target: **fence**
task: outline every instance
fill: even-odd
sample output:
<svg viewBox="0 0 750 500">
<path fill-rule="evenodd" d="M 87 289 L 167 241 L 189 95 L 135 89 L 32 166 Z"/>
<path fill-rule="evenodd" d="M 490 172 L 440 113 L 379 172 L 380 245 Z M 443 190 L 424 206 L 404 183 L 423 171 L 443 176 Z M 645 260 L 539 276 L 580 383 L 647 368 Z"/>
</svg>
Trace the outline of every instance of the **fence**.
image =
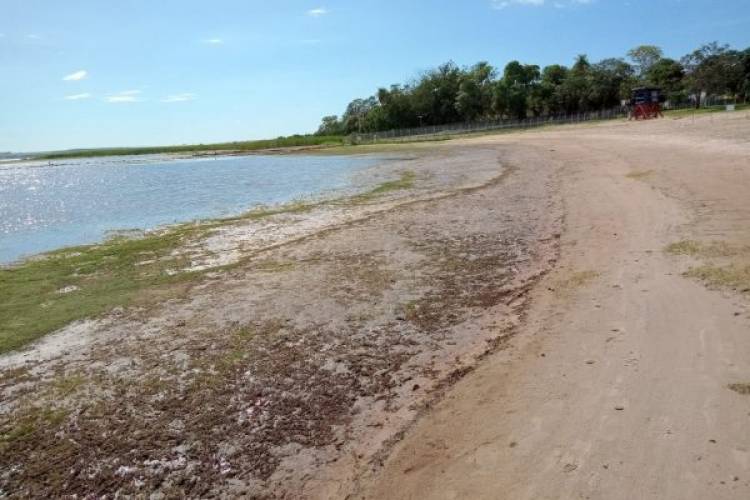
<svg viewBox="0 0 750 500">
<path fill-rule="evenodd" d="M 468 122 L 400 129 L 370 133 L 352 133 L 347 140 L 353 144 L 372 144 L 380 142 L 404 142 L 422 139 L 437 139 L 457 135 L 506 130 L 517 130 L 552 125 L 560 125 L 602 120 L 608 120 L 628 117 L 630 111 L 627 105 L 610 109 L 566 115 L 532 117 L 518 120 L 493 120 L 474 122 Z M 667 110 L 687 109 L 695 107 L 690 103 L 682 103 L 678 105 L 672 105 L 668 103 L 663 107 Z M 720 99 L 707 99 L 703 103 L 704 107 L 720 106 Z"/>
</svg>

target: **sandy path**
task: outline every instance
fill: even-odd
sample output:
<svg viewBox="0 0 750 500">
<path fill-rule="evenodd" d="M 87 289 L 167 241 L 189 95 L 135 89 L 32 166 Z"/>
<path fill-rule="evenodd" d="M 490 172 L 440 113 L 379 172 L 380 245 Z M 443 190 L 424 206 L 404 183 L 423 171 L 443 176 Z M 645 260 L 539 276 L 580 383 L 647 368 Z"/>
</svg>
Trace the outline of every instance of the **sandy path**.
<svg viewBox="0 0 750 500">
<path fill-rule="evenodd" d="M 708 118 L 644 124 L 622 124 L 493 140 L 499 144 L 512 143 L 513 151 L 546 150 L 547 162 L 563 161 L 562 189 L 567 214 L 560 264 L 535 290 L 532 307 L 511 348 L 495 355 L 456 385 L 436 408 L 410 431 L 375 477 L 364 483 L 360 496 L 368 498 L 647 499 L 750 499 L 750 398 L 728 390 L 727 384 L 750 381 L 750 320 L 746 301 L 736 294 L 713 291 L 680 275 L 687 264 L 662 252 L 666 245 L 687 238 L 745 242 L 749 241 L 750 123 L 747 113 Z"/>
</svg>

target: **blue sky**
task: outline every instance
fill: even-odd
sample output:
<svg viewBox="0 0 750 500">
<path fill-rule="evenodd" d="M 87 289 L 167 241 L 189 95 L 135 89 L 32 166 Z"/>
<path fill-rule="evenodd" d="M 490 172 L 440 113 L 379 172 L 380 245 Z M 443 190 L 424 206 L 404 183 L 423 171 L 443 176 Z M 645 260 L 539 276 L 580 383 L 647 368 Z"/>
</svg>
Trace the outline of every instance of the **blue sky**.
<svg viewBox="0 0 750 500">
<path fill-rule="evenodd" d="M 484 59 L 499 67 L 513 59 L 535 64 L 570 63 L 577 53 L 587 53 L 592 60 L 623 55 L 629 48 L 644 43 L 660 45 L 669 56 L 680 57 L 705 42 L 716 40 L 740 48 L 750 47 L 750 13 L 747 0 L 429 0 L 263 0 L 0 0 L 0 150 L 24 151 L 68 148 L 173 144 L 261 138 L 315 130 L 322 115 L 341 113 L 350 99 L 372 95 L 377 87 L 403 81 L 448 59 L 465 66 Z"/>
</svg>

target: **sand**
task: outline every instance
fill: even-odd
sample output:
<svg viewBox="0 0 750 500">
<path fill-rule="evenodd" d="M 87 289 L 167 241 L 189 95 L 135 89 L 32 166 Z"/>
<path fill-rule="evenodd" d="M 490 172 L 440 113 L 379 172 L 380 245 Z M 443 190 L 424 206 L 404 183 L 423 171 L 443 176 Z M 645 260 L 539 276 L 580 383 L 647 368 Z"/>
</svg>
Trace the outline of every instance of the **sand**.
<svg viewBox="0 0 750 500">
<path fill-rule="evenodd" d="M 196 266 L 239 265 L 215 272 L 174 299 L 72 325 L 25 351 L 0 357 L 0 427 L 5 437 L 0 446 L 0 491 L 11 496 L 124 495 L 308 498 L 746 498 L 750 493 L 750 399 L 728 386 L 750 382 L 750 314 L 743 290 L 713 289 L 680 274 L 700 259 L 666 254 L 663 248 L 679 240 L 720 241 L 739 246 L 750 243 L 750 114 L 727 114 L 645 123 L 609 122 L 458 140 L 400 150 L 403 160 L 385 164 L 374 174 L 388 180 L 407 170 L 417 174 L 415 188 L 358 204 L 328 204 L 312 212 L 235 225 L 188 249 Z"/>
<path fill-rule="evenodd" d="M 533 290 L 528 313 L 508 349 L 484 360 L 479 368 L 452 388 L 434 410 L 418 422 L 359 490 L 357 498 L 658 499 L 741 499 L 750 497 L 750 399 L 730 388 L 730 384 L 750 380 L 750 310 L 745 289 L 709 289 L 680 275 L 696 261 L 667 255 L 663 248 L 677 240 L 718 241 L 740 246 L 750 243 L 750 116 L 746 113 L 635 124 L 617 124 L 570 132 L 554 132 L 493 141 L 500 146 L 512 140 L 517 149 L 546 148 L 550 157 L 563 163 L 560 187 L 566 210 L 561 257 L 555 269 Z"/>
</svg>

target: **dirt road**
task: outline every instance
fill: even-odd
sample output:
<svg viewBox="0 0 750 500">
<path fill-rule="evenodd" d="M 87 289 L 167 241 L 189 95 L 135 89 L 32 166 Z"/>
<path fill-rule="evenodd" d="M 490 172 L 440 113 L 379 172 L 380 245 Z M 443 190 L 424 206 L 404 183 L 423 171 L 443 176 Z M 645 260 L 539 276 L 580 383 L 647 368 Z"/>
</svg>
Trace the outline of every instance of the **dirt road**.
<svg viewBox="0 0 750 500">
<path fill-rule="evenodd" d="M 561 258 L 555 270 L 533 291 L 531 308 L 511 347 L 484 361 L 477 370 L 459 382 L 434 409 L 409 431 L 382 468 L 360 486 L 360 498 L 620 499 L 750 499 L 750 397 L 731 384 L 750 383 L 750 318 L 746 290 L 713 290 L 680 274 L 690 266 L 700 266 L 702 257 L 671 256 L 663 249 L 681 240 L 712 241 L 741 250 L 721 254 L 735 256 L 734 269 L 747 264 L 747 245 L 750 241 L 750 114 L 725 115 L 704 118 L 615 125 L 490 140 L 499 147 L 506 144 L 519 154 L 526 150 L 545 151 L 539 162 L 562 163 L 560 176 L 566 219 Z"/>
</svg>

